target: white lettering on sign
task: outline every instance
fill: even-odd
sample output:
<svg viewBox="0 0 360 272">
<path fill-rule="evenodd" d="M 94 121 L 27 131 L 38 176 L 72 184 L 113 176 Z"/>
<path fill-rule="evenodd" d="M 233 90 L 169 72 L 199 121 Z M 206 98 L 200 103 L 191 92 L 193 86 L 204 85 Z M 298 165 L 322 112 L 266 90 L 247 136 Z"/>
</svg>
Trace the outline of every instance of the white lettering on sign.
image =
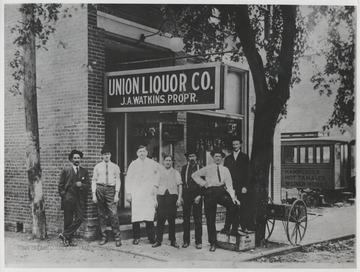
<svg viewBox="0 0 360 272">
<path fill-rule="evenodd" d="M 132 77 L 124 78 L 126 77 L 118 78 L 108 78 L 108 92 L 109 96 L 141 95 L 167 93 L 169 92 L 174 93 L 176 92 L 181 93 L 192 91 L 197 91 L 201 89 L 205 91 L 208 90 L 212 90 L 211 79 L 209 72 L 205 71 L 201 73 L 195 71 L 192 75 L 188 85 L 188 79 L 187 74 L 183 73 L 179 74 L 169 74 Z M 187 86 L 192 89 L 187 91 Z"/>
</svg>

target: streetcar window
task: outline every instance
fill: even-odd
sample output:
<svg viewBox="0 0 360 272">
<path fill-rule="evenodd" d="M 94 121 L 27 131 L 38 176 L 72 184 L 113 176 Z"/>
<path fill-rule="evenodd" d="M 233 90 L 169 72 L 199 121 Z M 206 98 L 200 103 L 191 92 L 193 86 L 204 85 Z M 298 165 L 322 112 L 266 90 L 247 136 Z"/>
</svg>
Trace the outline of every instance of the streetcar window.
<svg viewBox="0 0 360 272">
<path fill-rule="evenodd" d="M 308 150 L 308 157 L 307 155 L 308 159 L 308 163 L 314 163 L 314 151 L 313 147 L 309 147 L 307 148 Z"/>
<path fill-rule="evenodd" d="M 306 147 L 300 147 L 300 163 L 306 163 Z"/>
<path fill-rule="evenodd" d="M 321 147 L 316 147 L 316 163 L 321 163 Z"/>
<path fill-rule="evenodd" d="M 322 157 L 323 161 L 321 162 L 326 163 L 330 163 L 330 147 L 328 146 L 324 146 L 323 149 L 323 155 Z"/>
<path fill-rule="evenodd" d="M 284 162 L 287 163 L 297 163 L 297 147 L 287 146 L 285 146 L 284 149 Z"/>
<path fill-rule="evenodd" d="M 314 148 L 309 146 L 310 147 L 300 147 L 300 163 L 314 163 Z"/>
</svg>

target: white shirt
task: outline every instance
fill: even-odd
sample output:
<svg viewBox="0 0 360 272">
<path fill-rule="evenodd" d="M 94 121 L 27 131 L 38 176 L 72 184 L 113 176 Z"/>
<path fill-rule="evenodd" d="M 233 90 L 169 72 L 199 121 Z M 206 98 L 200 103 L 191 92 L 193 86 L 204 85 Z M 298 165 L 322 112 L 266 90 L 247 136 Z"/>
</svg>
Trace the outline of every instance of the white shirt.
<svg viewBox="0 0 360 272">
<path fill-rule="evenodd" d="M 233 155 L 235 160 L 235 162 L 240 152 L 240 150 L 236 151 L 238 152 L 234 151 L 233 150 Z"/>
<path fill-rule="evenodd" d="M 110 162 L 106 163 L 102 161 L 95 166 L 94 169 L 92 181 L 92 192 L 94 193 L 96 190 L 96 184 L 100 184 L 111 186 L 115 186 L 115 190 L 118 192 L 120 189 L 121 182 L 120 181 L 120 170 L 119 166 L 114 163 Z M 108 165 L 108 183 L 106 184 L 106 164 L 109 164 Z"/>
<path fill-rule="evenodd" d="M 215 165 L 217 164 L 213 163 L 197 171 L 192 174 L 192 177 L 196 183 L 207 188 L 210 187 L 215 187 L 225 185 L 226 189 L 229 193 L 233 200 L 235 197 L 235 192 L 233 188 L 231 175 L 229 169 L 220 164 L 221 165 Z M 217 171 L 217 167 L 219 167 L 220 176 L 221 180 L 219 181 L 218 173 Z M 205 176 L 205 180 L 201 177 L 201 176 Z"/>
</svg>

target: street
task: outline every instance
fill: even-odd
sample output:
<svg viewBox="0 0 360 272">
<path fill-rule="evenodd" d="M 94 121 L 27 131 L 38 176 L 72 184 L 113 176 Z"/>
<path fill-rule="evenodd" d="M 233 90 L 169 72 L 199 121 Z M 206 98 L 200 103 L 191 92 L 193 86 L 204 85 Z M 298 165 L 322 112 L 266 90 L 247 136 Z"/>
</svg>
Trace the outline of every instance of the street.
<svg viewBox="0 0 360 272">
<path fill-rule="evenodd" d="M 209 247 L 206 241 L 207 232 L 203 234 L 204 245 L 202 250 L 197 250 L 192 242 L 187 249 L 176 249 L 169 246 L 169 241 L 165 240 L 161 247 L 154 249 L 144 237 L 137 246 L 132 245 L 132 239 L 123 240 L 123 245 L 117 248 L 112 240 L 103 246 L 99 246 L 97 241 L 89 242 L 77 238 L 78 247 L 64 247 L 56 237 L 49 237 L 48 241 L 29 240 L 26 233 L 5 232 L 5 266 L 9 268 L 20 267 L 49 267 L 54 268 L 58 267 L 107 268 L 153 268 L 157 267 L 170 268 L 206 268 L 233 268 L 240 267 L 244 268 L 285 267 L 289 268 L 314 267 L 330 268 L 337 267 L 355 267 L 355 256 L 354 251 L 355 239 L 340 248 L 336 255 L 344 251 L 343 257 L 330 260 L 321 256 L 313 258 L 311 254 L 315 256 L 325 253 L 315 246 L 310 247 L 309 252 L 295 252 L 293 257 L 285 258 L 281 251 L 295 249 L 288 242 L 281 223 L 275 226 L 273 235 L 269 240 L 268 248 L 263 247 L 243 252 L 237 252 L 225 250 L 218 248 L 215 253 L 209 252 Z M 355 234 L 355 206 L 347 205 L 343 207 L 335 207 L 321 208 L 310 210 L 314 215 L 309 215 L 308 229 L 302 244 L 304 245 L 345 236 Z M 258 258 L 274 252 L 281 252 L 274 257 L 267 262 Z M 182 236 L 181 231 L 177 236 L 177 241 L 181 244 Z M 333 245 L 322 247 L 327 249 L 336 248 L 336 243 Z M 270 260 L 276 260 L 277 257 L 282 262 L 271 262 Z M 254 262 L 256 258 L 261 261 Z M 219 223 L 218 228 L 223 226 Z M 204 231 L 207 231 L 204 224 Z"/>
</svg>

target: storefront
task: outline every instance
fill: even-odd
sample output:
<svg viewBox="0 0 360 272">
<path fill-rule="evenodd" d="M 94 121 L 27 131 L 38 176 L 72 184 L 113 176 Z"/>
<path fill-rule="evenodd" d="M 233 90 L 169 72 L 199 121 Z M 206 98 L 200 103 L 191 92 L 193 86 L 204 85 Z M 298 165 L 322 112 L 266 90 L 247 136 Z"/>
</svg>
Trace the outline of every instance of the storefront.
<svg viewBox="0 0 360 272">
<path fill-rule="evenodd" d="M 230 137 L 239 136 L 244 140 L 243 151 L 248 152 L 248 75 L 247 71 L 218 63 L 206 63 L 202 64 L 180 65 L 158 68 L 106 72 L 104 80 L 104 109 L 106 117 L 106 133 L 107 143 L 114 148 L 114 158 L 124 172 L 121 202 L 125 207 L 129 204 L 123 201 L 126 190 L 126 173 L 128 165 L 136 158 L 136 151 L 139 144 L 146 145 L 149 152 L 149 157 L 161 163 L 163 154 L 171 154 L 175 159 L 174 167 L 178 169 L 187 162 L 184 154 L 188 148 L 194 148 L 199 152 L 201 164 L 206 165 L 211 161 L 210 151 L 216 147 L 221 147 L 226 153 L 230 151 Z"/>
</svg>

